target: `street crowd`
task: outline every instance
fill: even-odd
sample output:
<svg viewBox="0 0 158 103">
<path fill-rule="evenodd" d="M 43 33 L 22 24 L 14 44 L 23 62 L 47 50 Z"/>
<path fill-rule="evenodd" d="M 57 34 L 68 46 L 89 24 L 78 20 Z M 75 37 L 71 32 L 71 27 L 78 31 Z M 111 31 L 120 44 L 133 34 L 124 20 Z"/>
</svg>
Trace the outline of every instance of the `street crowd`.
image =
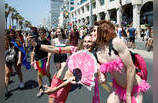
<svg viewBox="0 0 158 103">
<path fill-rule="evenodd" d="M 19 81 L 20 81 L 19 86 L 20 89 L 24 88 L 23 74 L 21 70 L 25 64 L 27 69 L 31 68 L 24 61 L 25 57 L 30 59 L 26 62 L 33 68 L 37 71 L 37 75 L 38 87 L 37 97 L 40 97 L 44 94 L 49 95 L 49 103 L 65 103 L 72 86 L 73 85 L 77 86 L 80 84 L 85 85 L 81 83 L 82 73 L 80 69 L 76 68 L 72 71 L 66 68 L 67 66 L 67 59 L 73 54 L 77 52 L 82 50 L 86 50 L 94 55 L 97 61 L 97 77 L 99 78 L 99 82 L 105 85 L 107 81 L 106 79 L 109 72 L 113 82 L 112 86 L 113 88 L 109 95 L 107 99 L 107 103 L 142 103 L 143 99 L 143 93 L 147 91 L 150 87 L 149 83 L 147 83 L 146 75 L 141 73 L 136 67 L 134 62 L 133 62 L 131 53 L 129 49 L 136 48 L 135 41 L 137 37 L 137 30 L 131 25 L 127 27 L 123 27 L 119 25 L 114 24 L 109 21 L 101 20 L 102 21 L 95 22 L 93 27 L 85 27 L 87 26 L 80 27 L 73 25 L 71 29 L 63 28 L 59 27 L 49 30 L 42 28 L 33 27 L 28 31 L 9 29 L 11 30 L 6 30 L 5 41 L 5 75 L 6 97 L 9 93 L 8 87 L 10 82 L 10 78 L 14 71 L 13 68 L 15 68 L 15 70 L 18 75 Z M 145 29 L 141 29 L 140 36 L 146 47 L 149 51 L 153 49 L 152 29 L 150 26 Z M 53 57 L 53 61 L 57 70 L 57 71 L 53 76 L 50 72 L 50 69 L 55 69 L 50 67 L 50 61 Z M 44 76 L 48 77 L 49 84 L 45 86 L 42 80 Z"/>
</svg>

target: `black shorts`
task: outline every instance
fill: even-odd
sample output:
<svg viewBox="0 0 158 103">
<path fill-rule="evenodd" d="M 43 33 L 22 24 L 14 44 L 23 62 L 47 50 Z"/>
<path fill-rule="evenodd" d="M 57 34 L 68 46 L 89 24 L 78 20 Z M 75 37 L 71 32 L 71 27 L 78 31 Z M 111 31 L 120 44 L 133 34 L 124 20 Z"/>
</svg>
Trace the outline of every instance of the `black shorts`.
<svg viewBox="0 0 158 103">
<path fill-rule="evenodd" d="M 67 54 L 54 54 L 54 61 L 55 63 L 59 63 L 66 62 L 67 58 Z"/>
<path fill-rule="evenodd" d="M 13 62 L 6 62 L 8 61 L 5 62 L 7 67 L 10 68 L 12 68 L 12 66 L 16 66 L 17 64 L 18 59 L 14 59 L 16 60 Z"/>
<path fill-rule="evenodd" d="M 146 34 L 141 34 L 141 37 L 144 37 L 145 35 Z"/>
<path fill-rule="evenodd" d="M 133 36 L 129 38 L 130 40 L 130 42 L 134 43 L 135 41 L 135 37 Z"/>
</svg>

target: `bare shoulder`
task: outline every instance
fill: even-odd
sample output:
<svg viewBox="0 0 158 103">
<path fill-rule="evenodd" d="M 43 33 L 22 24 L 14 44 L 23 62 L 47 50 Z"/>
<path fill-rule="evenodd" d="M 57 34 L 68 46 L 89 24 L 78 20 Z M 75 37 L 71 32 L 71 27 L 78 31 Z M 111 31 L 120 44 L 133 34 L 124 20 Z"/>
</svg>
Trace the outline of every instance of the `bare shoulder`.
<svg viewBox="0 0 158 103">
<path fill-rule="evenodd" d="M 128 50 L 128 49 L 126 45 L 123 40 L 117 37 L 118 38 L 114 38 L 112 42 L 113 46 L 118 52 L 122 52 Z"/>
</svg>

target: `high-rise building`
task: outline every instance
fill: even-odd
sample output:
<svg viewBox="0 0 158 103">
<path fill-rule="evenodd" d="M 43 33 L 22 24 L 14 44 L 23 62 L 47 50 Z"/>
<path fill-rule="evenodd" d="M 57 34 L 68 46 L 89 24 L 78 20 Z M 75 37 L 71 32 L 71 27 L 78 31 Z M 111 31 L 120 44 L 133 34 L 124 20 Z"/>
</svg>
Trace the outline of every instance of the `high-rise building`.
<svg viewBox="0 0 158 103">
<path fill-rule="evenodd" d="M 51 21 L 52 27 L 57 27 L 59 23 L 60 9 L 63 4 L 63 1 L 65 0 L 51 0 Z"/>
<path fill-rule="evenodd" d="M 70 21 L 70 17 L 71 19 L 70 14 L 70 10 L 71 12 L 74 8 L 74 1 L 76 0 L 64 0 L 63 3 L 63 4 L 60 10 L 59 24 L 59 26 L 63 27 L 67 27 Z"/>
</svg>

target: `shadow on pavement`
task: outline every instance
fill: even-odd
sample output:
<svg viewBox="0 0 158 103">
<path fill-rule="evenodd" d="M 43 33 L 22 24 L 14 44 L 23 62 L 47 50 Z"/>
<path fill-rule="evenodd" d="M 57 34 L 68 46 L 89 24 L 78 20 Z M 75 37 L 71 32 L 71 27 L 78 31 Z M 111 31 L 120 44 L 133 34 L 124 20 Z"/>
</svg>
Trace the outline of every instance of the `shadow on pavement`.
<svg viewBox="0 0 158 103">
<path fill-rule="evenodd" d="M 71 84 L 71 87 L 70 92 L 72 92 L 77 89 L 81 89 L 82 85 L 80 84 Z"/>
<path fill-rule="evenodd" d="M 6 97 L 5 101 L 6 100 L 12 96 L 13 94 L 12 93 L 20 89 L 20 90 L 24 90 L 33 89 L 37 87 L 38 85 L 38 83 L 37 82 L 33 80 L 28 80 L 30 81 L 25 82 L 24 87 L 25 88 L 21 89 L 19 87 L 12 89 L 7 93 L 5 97 Z"/>
<path fill-rule="evenodd" d="M 9 99 L 13 94 L 11 92 L 11 91 L 7 93 L 5 93 L 5 100 Z"/>
<path fill-rule="evenodd" d="M 38 87 L 38 83 L 34 80 L 30 80 L 26 82 L 25 82 L 24 86 L 25 84 L 25 86 L 23 90 L 33 89 L 34 88 Z"/>
</svg>

